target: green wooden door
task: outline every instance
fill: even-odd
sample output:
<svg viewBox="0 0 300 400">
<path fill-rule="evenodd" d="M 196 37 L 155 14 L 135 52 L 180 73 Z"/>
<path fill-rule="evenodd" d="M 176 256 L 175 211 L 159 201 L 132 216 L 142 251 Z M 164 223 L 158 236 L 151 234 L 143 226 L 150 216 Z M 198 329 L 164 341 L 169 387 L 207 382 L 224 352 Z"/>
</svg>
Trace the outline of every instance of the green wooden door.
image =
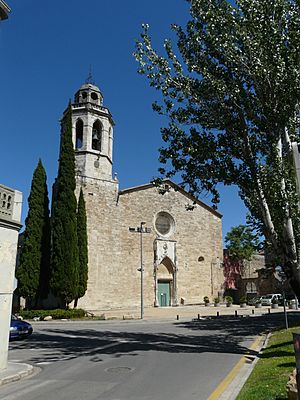
<svg viewBox="0 0 300 400">
<path fill-rule="evenodd" d="M 170 283 L 168 282 L 158 282 L 158 296 L 159 306 L 163 307 L 170 306 Z"/>
</svg>

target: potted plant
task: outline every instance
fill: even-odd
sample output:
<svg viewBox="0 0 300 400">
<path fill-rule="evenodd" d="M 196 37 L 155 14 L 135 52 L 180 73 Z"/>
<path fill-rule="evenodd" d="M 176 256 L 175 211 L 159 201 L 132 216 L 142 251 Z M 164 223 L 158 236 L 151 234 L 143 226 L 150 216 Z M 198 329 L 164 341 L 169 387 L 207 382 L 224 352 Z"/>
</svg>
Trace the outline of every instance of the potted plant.
<svg viewBox="0 0 300 400">
<path fill-rule="evenodd" d="M 271 303 L 271 308 L 273 309 L 277 309 L 278 307 L 278 301 L 277 297 L 273 297 Z"/>
<path fill-rule="evenodd" d="M 210 302 L 209 297 L 208 296 L 204 296 L 203 301 L 204 299 L 205 306 L 209 306 Z"/>
<path fill-rule="evenodd" d="M 261 308 L 262 307 L 261 300 L 262 299 L 258 298 L 255 303 L 255 308 Z"/>
<path fill-rule="evenodd" d="M 247 304 L 247 300 L 245 296 L 242 296 L 240 299 L 240 306 L 241 308 L 245 308 Z"/>
<path fill-rule="evenodd" d="M 230 296 L 226 296 L 225 299 L 226 303 L 226 307 L 231 307 L 233 302 L 233 298 Z"/>
<path fill-rule="evenodd" d="M 220 298 L 219 297 L 215 297 L 217 298 L 214 298 L 214 306 L 217 307 L 218 306 L 220 302 Z"/>
<path fill-rule="evenodd" d="M 290 300 L 288 303 L 289 309 L 296 309 L 296 300 L 294 299 Z"/>
</svg>

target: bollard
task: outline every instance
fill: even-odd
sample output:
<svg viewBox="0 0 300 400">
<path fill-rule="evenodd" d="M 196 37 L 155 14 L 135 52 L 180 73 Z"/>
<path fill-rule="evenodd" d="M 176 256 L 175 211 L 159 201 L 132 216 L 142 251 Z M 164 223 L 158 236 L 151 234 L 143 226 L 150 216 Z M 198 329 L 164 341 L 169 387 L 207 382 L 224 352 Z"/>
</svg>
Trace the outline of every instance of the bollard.
<svg viewBox="0 0 300 400">
<path fill-rule="evenodd" d="M 220 313 L 219 315 L 219 311 L 217 311 L 217 317 L 219 317 Z"/>
<path fill-rule="evenodd" d="M 236 309 L 235 311 L 235 317 L 239 316 L 238 315 L 238 313 Z"/>
<path fill-rule="evenodd" d="M 252 309 L 252 313 L 254 316 L 255 311 L 256 310 Z"/>
<path fill-rule="evenodd" d="M 200 320 L 200 314 L 198 314 L 198 320 Z"/>
<path fill-rule="evenodd" d="M 177 320 L 179 320 L 179 315 L 177 315 Z"/>
<path fill-rule="evenodd" d="M 268 309 L 268 314 L 272 313 L 271 312 L 271 309 L 269 307 Z"/>
</svg>

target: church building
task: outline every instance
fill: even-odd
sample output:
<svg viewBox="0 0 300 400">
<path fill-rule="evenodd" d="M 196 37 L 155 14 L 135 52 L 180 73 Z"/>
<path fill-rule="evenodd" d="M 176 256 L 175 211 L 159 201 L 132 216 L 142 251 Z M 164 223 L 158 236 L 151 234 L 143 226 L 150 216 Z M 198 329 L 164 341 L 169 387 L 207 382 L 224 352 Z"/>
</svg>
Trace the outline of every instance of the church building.
<svg viewBox="0 0 300 400">
<path fill-rule="evenodd" d="M 86 293 L 78 302 L 78 307 L 94 312 L 117 309 L 138 309 L 141 303 L 141 291 L 145 307 L 159 307 L 202 303 L 204 295 L 212 299 L 223 293 L 222 246 L 222 234 L 221 215 L 209 206 L 192 196 L 170 180 L 166 180 L 158 187 L 150 183 L 120 190 L 118 180 L 112 175 L 113 159 L 113 134 L 114 122 L 109 109 L 103 105 L 103 96 L 98 87 L 90 83 L 86 83 L 76 92 L 72 109 L 72 134 L 75 152 L 76 172 L 76 194 L 82 188 L 86 204 L 88 236 L 88 285 Z M 60 123 L 64 124 L 65 112 Z"/>
</svg>

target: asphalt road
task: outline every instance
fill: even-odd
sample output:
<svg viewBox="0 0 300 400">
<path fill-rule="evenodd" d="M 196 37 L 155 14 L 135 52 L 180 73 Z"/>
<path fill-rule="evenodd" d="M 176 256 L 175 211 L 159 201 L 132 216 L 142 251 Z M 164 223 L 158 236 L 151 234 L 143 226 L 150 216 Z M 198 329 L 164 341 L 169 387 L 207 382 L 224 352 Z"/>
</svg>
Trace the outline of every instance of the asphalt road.
<svg viewBox="0 0 300 400">
<path fill-rule="evenodd" d="M 96 399 L 107 400 L 206 400 L 243 355 L 256 356 L 255 352 L 248 350 L 256 335 L 264 330 L 283 323 L 282 315 L 241 318 L 230 317 L 214 318 L 197 321 L 134 321 L 110 322 L 106 321 L 92 322 L 43 322 L 34 324 L 34 333 L 30 339 L 10 343 L 9 360 L 29 363 L 41 368 L 40 372 L 30 378 L 4 386 L 0 390 L 0 400 L 42 400 L 92 400 Z"/>
</svg>

